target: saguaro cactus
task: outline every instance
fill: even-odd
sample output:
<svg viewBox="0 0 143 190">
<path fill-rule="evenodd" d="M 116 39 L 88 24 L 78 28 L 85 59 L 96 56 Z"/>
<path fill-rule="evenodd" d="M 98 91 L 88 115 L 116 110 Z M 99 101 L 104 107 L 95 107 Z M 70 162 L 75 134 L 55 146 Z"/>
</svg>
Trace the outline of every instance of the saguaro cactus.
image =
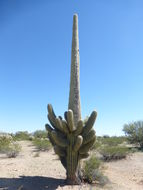
<svg viewBox="0 0 143 190">
<path fill-rule="evenodd" d="M 88 152 L 90 148 L 91 148 L 95 141 L 95 132 L 93 127 L 97 114 L 94 110 L 86 121 L 81 120 L 80 100 L 80 96 L 79 69 L 79 53 L 78 30 L 78 19 L 77 15 L 74 15 L 73 20 L 73 27 L 72 46 L 71 69 L 70 91 L 69 100 L 68 110 L 64 114 L 64 120 L 61 116 L 57 117 L 54 112 L 52 105 L 48 104 L 48 118 L 50 122 L 51 126 L 48 124 L 45 126 L 48 132 L 49 138 L 54 148 L 55 153 L 58 155 L 62 164 L 66 170 L 67 178 L 67 183 L 73 185 L 82 183 L 79 174 L 79 164 L 81 159 L 88 157 Z"/>
</svg>

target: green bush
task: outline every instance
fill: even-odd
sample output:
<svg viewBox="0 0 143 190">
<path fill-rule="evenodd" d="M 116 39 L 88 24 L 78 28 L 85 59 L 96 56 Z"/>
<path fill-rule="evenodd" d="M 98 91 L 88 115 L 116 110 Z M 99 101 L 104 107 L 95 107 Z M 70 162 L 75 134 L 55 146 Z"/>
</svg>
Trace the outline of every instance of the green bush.
<svg viewBox="0 0 143 190">
<path fill-rule="evenodd" d="M 100 150 L 100 154 L 102 155 L 104 161 L 108 161 L 121 159 L 126 158 L 126 157 L 129 152 L 129 148 L 121 146 L 106 146 Z"/>
<path fill-rule="evenodd" d="M 48 139 L 40 139 L 36 138 L 32 141 L 34 145 L 35 147 L 36 145 L 37 150 L 40 151 L 49 151 L 47 150 L 51 149 L 51 144 Z"/>
<path fill-rule="evenodd" d="M 126 137 L 120 137 L 112 136 L 114 137 L 102 138 L 100 139 L 101 143 L 105 145 L 112 146 L 116 146 L 125 142 L 126 141 Z"/>
<path fill-rule="evenodd" d="M 16 132 L 13 136 L 13 138 L 15 141 L 26 140 L 30 140 L 30 136 L 32 136 L 26 131 L 20 131 Z"/>
<path fill-rule="evenodd" d="M 143 121 L 138 121 L 134 122 L 127 124 L 124 125 L 123 130 L 124 131 L 126 136 L 127 136 L 130 143 L 137 144 L 139 145 L 142 150 L 143 148 Z"/>
<path fill-rule="evenodd" d="M 17 157 L 21 149 L 21 148 L 18 144 L 14 143 L 12 144 L 11 144 L 5 152 L 7 154 L 8 158 L 13 158 Z"/>
<path fill-rule="evenodd" d="M 82 169 L 83 176 L 83 180 L 89 183 L 99 183 L 101 185 L 105 185 L 108 181 L 107 177 L 104 176 L 100 170 L 101 165 L 101 161 L 98 159 L 97 159 L 95 155 L 92 155 L 88 160 L 84 161 Z"/>
<path fill-rule="evenodd" d="M 38 130 L 34 132 L 33 135 L 35 138 L 47 138 L 48 133 L 46 132 L 48 131 L 42 130 Z"/>
<path fill-rule="evenodd" d="M 9 138 L 9 136 L 0 136 L 0 153 L 2 153 L 6 154 L 9 158 L 14 157 L 16 157 L 20 151 L 20 146 L 16 143 L 13 142 L 12 138 Z"/>
<path fill-rule="evenodd" d="M 96 138 L 96 140 L 91 150 L 95 150 L 99 151 L 99 150 L 103 148 L 101 147 L 108 146 L 117 146 L 121 144 L 122 144 L 127 141 L 127 138 L 123 136 L 119 137 L 114 136 L 110 137 L 106 135 L 106 136 L 101 137 L 101 136 Z"/>
<path fill-rule="evenodd" d="M 2 153 L 10 146 L 11 140 L 11 139 L 6 136 L 0 136 L 0 152 Z"/>
</svg>

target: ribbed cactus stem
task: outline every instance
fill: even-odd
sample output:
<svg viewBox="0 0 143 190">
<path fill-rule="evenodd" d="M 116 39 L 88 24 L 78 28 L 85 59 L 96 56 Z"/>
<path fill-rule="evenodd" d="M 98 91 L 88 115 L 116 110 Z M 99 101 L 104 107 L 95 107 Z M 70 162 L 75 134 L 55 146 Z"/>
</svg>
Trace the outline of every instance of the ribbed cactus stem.
<svg viewBox="0 0 143 190">
<path fill-rule="evenodd" d="M 69 100 L 68 109 L 70 109 L 73 111 L 74 119 L 74 123 L 76 127 L 77 123 L 81 118 L 81 113 L 80 96 L 80 88 L 79 71 L 79 46 L 78 29 L 78 17 L 76 13 L 73 17 L 73 24 L 72 39 L 72 43 L 71 60 L 71 68 L 70 85 L 70 89 Z"/>
</svg>

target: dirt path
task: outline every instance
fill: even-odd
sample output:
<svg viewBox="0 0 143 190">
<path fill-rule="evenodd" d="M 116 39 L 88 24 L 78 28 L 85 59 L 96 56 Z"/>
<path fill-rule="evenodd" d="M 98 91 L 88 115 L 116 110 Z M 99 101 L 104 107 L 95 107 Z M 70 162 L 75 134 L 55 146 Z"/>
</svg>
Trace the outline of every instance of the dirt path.
<svg viewBox="0 0 143 190">
<path fill-rule="evenodd" d="M 41 152 L 39 156 L 36 156 L 37 153 L 31 143 L 32 142 L 27 142 L 19 142 L 22 147 L 22 150 L 19 156 L 15 158 L 8 158 L 0 157 L 0 190 L 47 190 L 45 189 L 52 190 L 66 190 L 70 189 L 75 190 L 97 190 L 103 188 L 98 188 L 94 186 L 92 187 L 88 185 L 78 186 L 66 186 L 64 183 L 65 176 L 65 171 L 60 162 L 54 154 L 53 151 L 45 152 Z M 103 189 L 122 190 L 143 190 L 143 153 L 137 153 L 132 156 L 124 160 L 105 164 L 105 174 L 111 182 L 111 184 L 109 184 Z"/>
<path fill-rule="evenodd" d="M 108 177 L 113 184 L 112 186 L 117 188 L 115 189 L 118 190 L 143 190 L 143 153 L 139 152 L 131 155 L 126 159 L 114 162 L 107 163 L 106 165 L 107 169 L 105 171 L 105 175 L 108 176 Z"/>
</svg>

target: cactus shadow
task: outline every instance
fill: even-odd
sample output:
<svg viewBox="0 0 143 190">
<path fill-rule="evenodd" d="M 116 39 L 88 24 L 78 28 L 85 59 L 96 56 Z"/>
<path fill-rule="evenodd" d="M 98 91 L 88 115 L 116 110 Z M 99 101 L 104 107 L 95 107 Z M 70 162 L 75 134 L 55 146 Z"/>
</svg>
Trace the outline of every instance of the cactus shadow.
<svg viewBox="0 0 143 190">
<path fill-rule="evenodd" d="M 63 179 L 59 179 L 50 177 L 36 176 L 19 176 L 19 178 L 0 178 L 0 189 L 5 190 L 45 190 L 49 189 L 50 190 L 55 190 L 58 186 L 62 186 L 61 187 L 65 185 L 65 180 Z"/>
</svg>

